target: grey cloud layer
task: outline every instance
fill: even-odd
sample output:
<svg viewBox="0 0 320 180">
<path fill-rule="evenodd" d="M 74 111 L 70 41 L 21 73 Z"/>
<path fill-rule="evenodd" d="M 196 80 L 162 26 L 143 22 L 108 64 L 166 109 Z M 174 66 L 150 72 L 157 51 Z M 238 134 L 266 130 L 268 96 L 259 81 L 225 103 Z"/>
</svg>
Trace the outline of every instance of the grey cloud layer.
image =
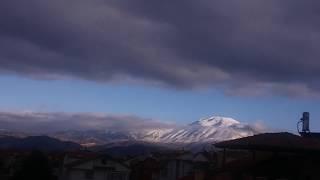
<svg viewBox="0 0 320 180">
<path fill-rule="evenodd" d="M 100 82 L 121 81 L 135 81 L 178 88 L 196 88 L 209 87 L 218 88 L 229 94 L 278 94 L 303 96 L 308 95 L 318 95 L 320 91 L 320 83 L 318 79 L 320 72 L 320 24 L 318 20 L 320 16 L 320 2 L 313 0 L 307 2 L 287 0 L 278 1 L 274 0 L 217 1 L 203 0 L 167 1 L 133 0 L 54 0 L 28 0 L 2 0 L 0 4 L 0 73 L 13 73 L 38 78 L 77 78 Z"/>
<path fill-rule="evenodd" d="M 116 115 L 105 114 L 85 113 L 62 113 L 26 112 L 0 112 L 0 129 L 4 130 L 25 132 L 36 133 L 46 133 L 69 130 L 113 130 L 120 131 L 140 130 L 152 128 L 163 128 L 176 126 L 173 124 L 171 124 L 144 118 L 134 116 Z"/>
</svg>

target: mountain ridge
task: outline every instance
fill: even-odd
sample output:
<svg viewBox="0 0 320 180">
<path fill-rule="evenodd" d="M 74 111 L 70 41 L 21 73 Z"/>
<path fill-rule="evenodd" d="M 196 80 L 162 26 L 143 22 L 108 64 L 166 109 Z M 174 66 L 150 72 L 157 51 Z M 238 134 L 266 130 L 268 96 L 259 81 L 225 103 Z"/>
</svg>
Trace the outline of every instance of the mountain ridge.
<svg viewBox="0 0 320 180">
<path fill-rule="evenodd" d="M 120 145 L 124 142 L 142 142 L 154 144 L 177 145 L 177 144 L 181 145 L 211 143 L 217 142 L 249 136 L 260 133 L 260 130 L 254 126 L 242 123 L 232 118 L 219 116 L 212 116 L 210 117 L 201 119 L 183 126 L 166 127 L 148 128 L 144 128 L 124 131 L 126 130 L 107 129 L 101 130 L 85 130 L 87 131 L 75 130 L 62 131 L 51 133 L 43 134 L 34 134 L 4 130 L 0 130 L 0 136 L 10 136 L 23 137 L 44 135 L 64 141 L 69 141 L 74 142 L 86 147 L 96 146 L 115 143 Z"/>
<path fill-rule="evenodd" d="M 72 142 L 63 141 L 47 136 L 37 136 L 19 137 L 7 136 L 4 136 L 0 137 L 0 149 L 3 150 L 39 150 L 47 152 L 55 151 L 59 151 L 78 150 L 82 148 L 79 144 Z"/>
<path fill-rule="evenodd" d="M 64 140 L 76 142 L 85 146 L 101 145 L 111 143 L 130 141 L 137 141 L 150 143 L 167 144 L 182 144 L 199 143 L 216 142 L 249 136 L 259 133 L 258 129 L 250 125 L 241 123 L 233 118 L 218 116 L 213 116 L 209 118 L 204 118 L 184 126 L 169 128 L 155 128 L 132 130 L 127 132 L 123 131 L 109 130 L 101 130 L 79 131 L 67 131 L 51 134 L 53 137 Z"/>
</svg>

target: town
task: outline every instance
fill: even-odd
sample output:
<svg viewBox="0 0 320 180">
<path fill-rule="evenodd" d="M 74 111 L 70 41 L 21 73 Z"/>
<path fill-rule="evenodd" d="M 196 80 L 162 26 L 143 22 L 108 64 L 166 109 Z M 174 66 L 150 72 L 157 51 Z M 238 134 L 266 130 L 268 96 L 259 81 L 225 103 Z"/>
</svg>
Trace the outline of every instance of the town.
<svg viewBox="0 0 320 180">
<path fill-rule="evenodd" d="M 311 180 L 320 178 L 318 171 L 320 167 L 320 142 L 319 133 L 312 133 L 309 129 L 309 113 L 305 112 L 298 124 L 302 122 L 302 130 L 299 135 L 292 134 L 287 132 L 271 133 L 264 133 L 237 139 L 224 141 L 218 143 L 212 144 L 212 148 L 203 150 L 195 153 L 187 150 L 176 150 L 153 152 L 143 155 L 131 156 L 113 157 L 105 153 L 93 152 L 85 149 L 67 152 L 56 152 L 46 153 L 34 150 L 30 151 L 8 150 L 0 152 L 0 180 L 38 179 L 67 180 L 238 180 L 272 180 L 280 179 L 283 180 L 300 179 Z"/>
</svg>

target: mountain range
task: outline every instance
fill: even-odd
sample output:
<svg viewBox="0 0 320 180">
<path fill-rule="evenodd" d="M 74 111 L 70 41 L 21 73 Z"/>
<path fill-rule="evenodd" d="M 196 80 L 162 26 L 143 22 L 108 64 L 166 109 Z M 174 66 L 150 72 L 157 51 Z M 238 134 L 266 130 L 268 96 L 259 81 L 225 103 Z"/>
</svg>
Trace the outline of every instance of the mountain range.
<svg viewBox="0 0 320 180">
<path fill-rule="evenodd" d="M 200 151 L 204 148 L 210 148 L 212 143 L 249 136 L 262 132 L 254 126 L 241 123 L 235 119 L 217 116 L 213 116 L 213 117 L 201 119 L 187 125 L 181 126 L 174 126 L 171 128 L 143 128 L 134 130 L 122 131 L 114 129 L 79 131 L 71 130 L 45 134 L 34 134 L 30 133 L 5 130 L 4 129 L 0 130 L 0 149 L 17 149 L 28 150 L 35 149 L 47 151 L 59 151 L 79 149 L 84 146 L 94 151 L 105 152 L 116 155 L 135 155 L 160 150 L 174 149 L 181 148 L 188 149 L 194 151 Z"/>
<path fill-rule="evenodd" d="M 76 142 L 85 146 L 91 146 L 130 141 L 151 143 L 160 144 L 185 144 L 202 143 L 217 142 L 225 140 L 234 139 L 253 135 L 259 133 L 259 130 L 253 126 L 241 123 L 235 119 L 217 116 L 214 116 L 209 118 L 201 119 L 190 124 L 171 128 L 160 128 L 140 129 L 128 131 L 120 131 L 107 129 L 107 130 L 74 131 L 63 131 L 50 134 L 50 136 L 63 140 Z"/>
</svg>

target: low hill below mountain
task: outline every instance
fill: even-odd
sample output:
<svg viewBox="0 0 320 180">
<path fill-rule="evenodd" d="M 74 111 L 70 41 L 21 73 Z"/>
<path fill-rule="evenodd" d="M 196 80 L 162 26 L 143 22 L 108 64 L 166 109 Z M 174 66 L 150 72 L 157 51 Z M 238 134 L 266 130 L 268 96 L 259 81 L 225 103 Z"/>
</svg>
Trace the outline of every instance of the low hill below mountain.
<svg viewBox="0 0 320 180">
<path fill-rule="evenodd" d="M 31 136 L 23 138 L 14 137 L 10 136 L 2 136 L 4 137 L 0 137 L 0 149 L 5 150 L 37 150 L 49 152 L 54 151 L 63 151 L 76 150 L 81 148 L 81 145 L 78 144 L 73 142 L 66 142 L 46 136 Z"/>
</svg>

